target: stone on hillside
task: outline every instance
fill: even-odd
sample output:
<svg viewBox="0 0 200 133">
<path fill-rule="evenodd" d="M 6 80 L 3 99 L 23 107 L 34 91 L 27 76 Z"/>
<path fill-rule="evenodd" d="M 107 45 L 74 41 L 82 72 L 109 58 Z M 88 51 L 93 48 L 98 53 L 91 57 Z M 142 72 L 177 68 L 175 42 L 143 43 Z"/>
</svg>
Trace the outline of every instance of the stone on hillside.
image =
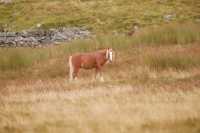
<svg viewBox="0 0 200 133">
<path fill-rule="evenodd" d="M 29 42 L 36 42 L 37 41 L 34 37 L 30 36 L 32 37 L 28 37 L 27 40 Z"/>
<path fill-rule="evenodd" d="M 62 33 L 63 32 L 68 29 L 64 28 L 66 27 L 62 27 L 58 29 L 58 32 Z"/>
<path fill-rule="evenodd" d="M 60 41 L 64 40 L 68 40 L 68 38 L 64 35 L 59 32 L 58 32 L 53 35 L 55 36 L 52 36 L 52 39 L 57 40 L 62 40 Z"/>
<path fill-rule="evenodd" d="M 21 45 L 21 46 L 28 47 L 29 46 L 28 42 L 23 42 Z"/>
<path fill-rule="evenodd" d="M 23 40 L 24 39 L 20 36 L 16 36 L 14 39 L 15 42 L 18 42 Z"/>
<path fill-rule="evenodd" d="M 67 29 L 67 30 L 64 31 L 63 34 L 64 35 L 69 38 L 73 38 L 74 34 L 75 33 L 71 31 Z"/>
<path fill-rule="evenodd" d="M 4 37 L 5 36 L 3 32 L 0 32 L 0 38 Z"/>
<path fill-rule="evenodd" d="M 47 39 L 43 39 L 45 40 L 40 40 L 38 41 L 42 44 L 46 44 L 50 45 L 53 44 L 53 40 Z"/>
<path fill-rule="evenodd" d="M 8 32 L 7 34 L 6 32 L 6 37 L 15 37 L 16 35 L 16 33 L 14 32 Z"/>
<path fill-rule="evenodd" d="M 36 25 L 39 29 L 40 28 L 42 24 L 41 25 L 40 23 Z"/>
<path fill-rule="evenodd" d="M 0 38 L 0 45 L 3 44 L 5 44 L 5 40 L 7 39 L 4 38 Z"/>
<path fill-rule="evenodd" d="M 176 16 L 176 14 L 166 14 L 166 16 L 165 14 L 163 18 L 168 19 L 172 18 Z"/>
<path fill-rule="evenodd" d="M 113 35 L 116 36 L 118 35 L 118 32 L 115 30 L 113 30 Z"/>
<path fill-rule="evenodd" d="M 14 46 L 21 46 L 22 43 L 23 45 L 23 41 L 24 42 L 22 37 L 20 36 L 18 36 L 14 38 L 12 44 L 13 42 Z"/>
<path fill-rule="evenodd" d="M 3 27 L 3 31 L 6 32 L 8 32 L 8 24 L 5 24 Z"/>
<path fill-rule="evenodd" d="M 26 30 L 28 31 L 22 31 L 22 37 L 27 37 L 32 35 L 30 30 Z"/>
</svg>

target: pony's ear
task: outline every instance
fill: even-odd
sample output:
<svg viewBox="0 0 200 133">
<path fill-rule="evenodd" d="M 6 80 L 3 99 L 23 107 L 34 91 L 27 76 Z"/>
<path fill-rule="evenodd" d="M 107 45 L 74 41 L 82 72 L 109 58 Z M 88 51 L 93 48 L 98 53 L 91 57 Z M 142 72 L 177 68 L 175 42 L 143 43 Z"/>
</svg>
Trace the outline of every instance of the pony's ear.
<svg viewBox="0 0 200 133">
<path fill-rule="evenodd" d="M 113 50 L 114 52 L 114 47 Z"/>
</svg>

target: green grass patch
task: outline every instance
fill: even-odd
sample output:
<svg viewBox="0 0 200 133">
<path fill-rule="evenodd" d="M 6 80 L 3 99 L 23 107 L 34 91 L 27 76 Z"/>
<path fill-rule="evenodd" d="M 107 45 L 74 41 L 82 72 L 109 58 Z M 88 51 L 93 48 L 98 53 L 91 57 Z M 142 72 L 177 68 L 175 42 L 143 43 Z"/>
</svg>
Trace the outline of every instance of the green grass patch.
<svg viewBox="0 0 200 133">
<path fill-rule="evenodd" d="M 92 39 L 88 39 L 76 40 L 69 43 L 64 43 L 60 45 L 52 47 L 46 48 L 40 48 L 32 49 L 28 48 L 16 49 L 0 49 L 0 69 L 3 70 L 11 69 L 12 70 L 23 68 L 28 68 L 26 67 L 32 66 L 36 63 L 40 62 L 42 60 L 49 59 L 55 56 L 70 55 L 79 52 L 92 52 L 103 49 L 110 48 L 114 48 L 117 50 L 128 49 L 135 46 L 144 45 L 156 46 L 173 45 L 179 44 L 182 45 L 187 45 L 199 42 L 200 40 L 200 28 L 198 24 L 196 25 L 182 24 L 184 25 L 170 25 L 162 27 L 143 29 L 135 35 L 130 37 L 122 35 L 114 36 L 109 34 L 108 36 L 102 35 L 98 36 Z M 147 61 L 149 66 L 158 69 L 164 69 L 169 68 L 182 69 L 199 66 L 199 57 L 195 59 L 189 56 L 182 56 L 176 55 L 170 56 L 158 56 L 152 57 Z"/>
<path fill-rule="evenodd" d="M 193 118 L 195 119 L 181 120 L 183 121 L 179 120 L 178 120 L 174 122 L 170 121 L 165 121 L 159 122 L 153 121 L 143 125 L 142 128 L 144 131 L 155 132 L 159 132 L 168 133 L 166 132 L 175 133 L 187 132 L 194 133 L 198 133 L 200 130 L 200 120 L 197 118 Z"/>
<path fill-rule="evenodd" d="M 64 1 L 63 0 L 55 1 L 50 0 L 48 1 L 30 0 L 28 1 L 16 0 L 6 4 L 0 4 L 0 13 L 1 17 L 0 22 L 0 27 L 7 23 L 12 25 L 9 29 L 12 31 L 21 31 L 27 29 L 37 29 L 36 24 L 44 22 L 43 28 L 47 29 L 56 28 L 60 28 L 60 26 L 72 27 L 77 26 L 85 26 L 89 28 L 93 31 L 102 33 L 103 32 L 107 33 L 115 29 L 121 32 L 130 31 L 134 25 L 141 27 L 153 26 L 158 25 L 180 23 L 191 22 L 197 22 L 199 15 L 199 0 L 194 0 L 189 2 L 185 0 L 179 1 L 180 0 L 171 1 L 167 0 L 159 1 L 155 0 L 149 1 L 150 0 L 140 1 L 133 1 L 129 0 L 125 1 L 123 0 L 113 1 L 97 0 L 99 1 L 85 0 L 86 1 L 81 0 L 81 2 L 72 0 Z M 169 19 L 164 19 L 163 16 L 168 13 L 176 14 L 176 17 Z M 182 10 L 188 10 L 185 12 Z"/>
<path fill-rule="evenodd" d="M 146 44 L 155 46 L 164 45 L 181 44 L 189 44 L 197 42 L 200 40 L 200 27 L 197 23 L 197 25 L 191 24 L 183 24 L 181 25 L 170 25 L 162 27 L 156 28 L 150 28 L 149 31 L 148 31 L 142 35 L 140 35 L 137 39 L 138 43 L 142 44 Z"/>
<path fill-rule="evenodd" d="M 0 68 L 2 71 L 9 70 L 16 70 L 22 68 L 26 68 L 34 65 L 39 62 L 43 60 L 48 59 L 52 57 L 52 53 L 51 49 L 32 49 L 26 48 L 24 49 L 0 49 L 0 56 L 1 54 L 0 61 Z"/>
</svg>

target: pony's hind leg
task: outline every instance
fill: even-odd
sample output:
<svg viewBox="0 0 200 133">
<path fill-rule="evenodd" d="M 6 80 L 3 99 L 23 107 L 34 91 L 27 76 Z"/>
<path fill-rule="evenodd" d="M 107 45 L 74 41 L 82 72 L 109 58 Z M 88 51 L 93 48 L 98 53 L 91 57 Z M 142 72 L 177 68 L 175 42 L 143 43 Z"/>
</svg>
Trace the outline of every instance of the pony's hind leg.
<svg viewBox="0 0 200 133">
<path fill-rule="evenodd" d="M 73 67 L 72 60 L 72 56 L 70 56 L 69 59 L 69 66 L 70 70 L 69 71 L 70 77 L 70 81 L 74 80 L 73 79 L 74 65 Z"/>
<path fill-rule="evenodd" d="M 105 81 L 104 80 L 103 76 L 101 76 L 100 79 L 101 82 Z"/>
<path fill-rule="evenodd" d="M 98 69 L 96 67 L 92 80 L 93 82 L 96 78 L 98 71 Z"/>
<path fill-rule="evenodd" d="M 77 74 L 79 70 L 79 68 L 75 68 L 73 72 L 73 79 L 77 82 L 78 81 Z"/>
</svg>

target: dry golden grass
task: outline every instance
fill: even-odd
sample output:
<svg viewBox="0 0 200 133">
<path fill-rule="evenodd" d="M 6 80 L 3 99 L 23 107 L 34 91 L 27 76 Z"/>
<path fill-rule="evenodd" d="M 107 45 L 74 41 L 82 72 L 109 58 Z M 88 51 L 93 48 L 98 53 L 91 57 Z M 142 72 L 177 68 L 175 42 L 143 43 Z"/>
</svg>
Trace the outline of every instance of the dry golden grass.
<svg viewBox="0 0 200 133">
<path fill-rule="evenodd" d="M 91 82 L 93 70 L 81 70 L 79 73 L 79 81 L 77 84 L 69 82 L 68 68 L 67 64 L 68 56 L 54 57 L 49 60 L 43 61 L 32 67 L 24 70 L 4 72 L 3 75 L 16 75 L 17 79 L 13 80 L 8 78 L 0 81 L 0 132 L 30 133 L 35 132 L 43 132 L 47 133 L 56 132 L 66 132 L 75 133 L 79 132 L 88 133 L 103 133 L 107 132 L 124 133 L 132 132 L 143 133 L 156 132 L 161 133 L 196 133 L 200 132 L 200 106 L 199 102 L 200 98 L 200 69 L 197 67 L 177 70 L 173 69 L 158 70 L 149 68 L 143 64 L 144 60 L 157 54 L 164 54 L 168 55 L 175 54 L 183 54 L 183 47 L 185 53 L 194 57 L 198 56 L 199 46 L 194 44 L 189 46 L 163 46 L 159 47 L 139 46 L 124 50 L 116 49 L 116 57 L 113 63 L 105 65 L 103 70 L 105 81 L 103 84 L 98 80 Z M 62 72 L 64 76 L 59 76 Z M 25 77 L 20 78 L 20 74 Z"/>
<path fill-rule="evenodd" d="M 199 82 L 192 81 L 190 82 L 180 82 L 180 81 L 169 83 L 146 83 L 135 85 L 128 84 L 124 85 L 116 85 L 108 83 L 92 83 L 89 81 L 81 81 L 77 84 L 70 83 L 67 79 L 63 78 L 57 79 L 39 80 L 13 81 L 10 82 L 1 89 L 0 96 L 0 132 L 24 132 L 28 133 L 35 132 L 84 132 L 90 133 L 95 132 L 99 133 L 112 132 L 117 132 L 121 133 L 126 132 L 175 132 L 190 132 L 197 133 L 200 129 L 200 106 L 199 102 L 200 94 L 200 86 Z"/>
<path fill-rule="evenodd" d="M 141 133 L 156 133 L 200 133 L 200 127 L 200 58 L 199 53 L 200 49 L 198 40 L 192 44 L 172 44 L 168 43 L 160 45 L 143 45 L 143 43 L 135 45 L 134 39 L 142 39 L 137 37 L 145 31 L 145 29 L 132 38 L 123 36 L 113 37 L 98 37 L 93 40 L 86 40 L 74 41 L 67 45 L 65 44 L 46 49 L 13 49 L 1 50 L 1 55 L 6 57 L 15 52 L 21 53 L 26 52 L 22 57 L 26 55 L 33 56 L 40 55 L 41 60 L 36 60 L 36 63 L 25 67 L 19 67 L 16 69 L 4 69 L 0 70 L 0 132 L 9 133 L 30 133 L 39 132 L 46 133 L 59 132 L 61 133 L 66 132 L 75 133 L 79 132 L 84 133 L 107 133 L 105 132 L 122 133 L 134 132 Z M 80 52 L 96 50 L 102 48 L 108 47 L 112 46 L 115 48 L 116 56 L 113 62 L 104 66 L 103 71 L 105 82 L 101 83 L 98 79 L 91 81 L 94 70 L 80 70 L 78 76 L 79 80 L 78 84 L 69 82 L 69 74 L 68 59 L 70 54 L 74 52 Z M 180 64 L 183 66 L 177 67 L 171 66 L 158 69 L 154 60 L 155 56 L 159 59 L 163 59 L 163 57 L 180 57 L 181 62 L 189 61 L 183 57 L 191 57 L 187 59 L 194 60 L 195 65 Z M 171 60 L 160 60 L 165 63 Z M 176 61 L 172 60 L 175 65 L 179 65 Z M 153 63 L 152 67 L 150 63 Z"/>
</svg>

